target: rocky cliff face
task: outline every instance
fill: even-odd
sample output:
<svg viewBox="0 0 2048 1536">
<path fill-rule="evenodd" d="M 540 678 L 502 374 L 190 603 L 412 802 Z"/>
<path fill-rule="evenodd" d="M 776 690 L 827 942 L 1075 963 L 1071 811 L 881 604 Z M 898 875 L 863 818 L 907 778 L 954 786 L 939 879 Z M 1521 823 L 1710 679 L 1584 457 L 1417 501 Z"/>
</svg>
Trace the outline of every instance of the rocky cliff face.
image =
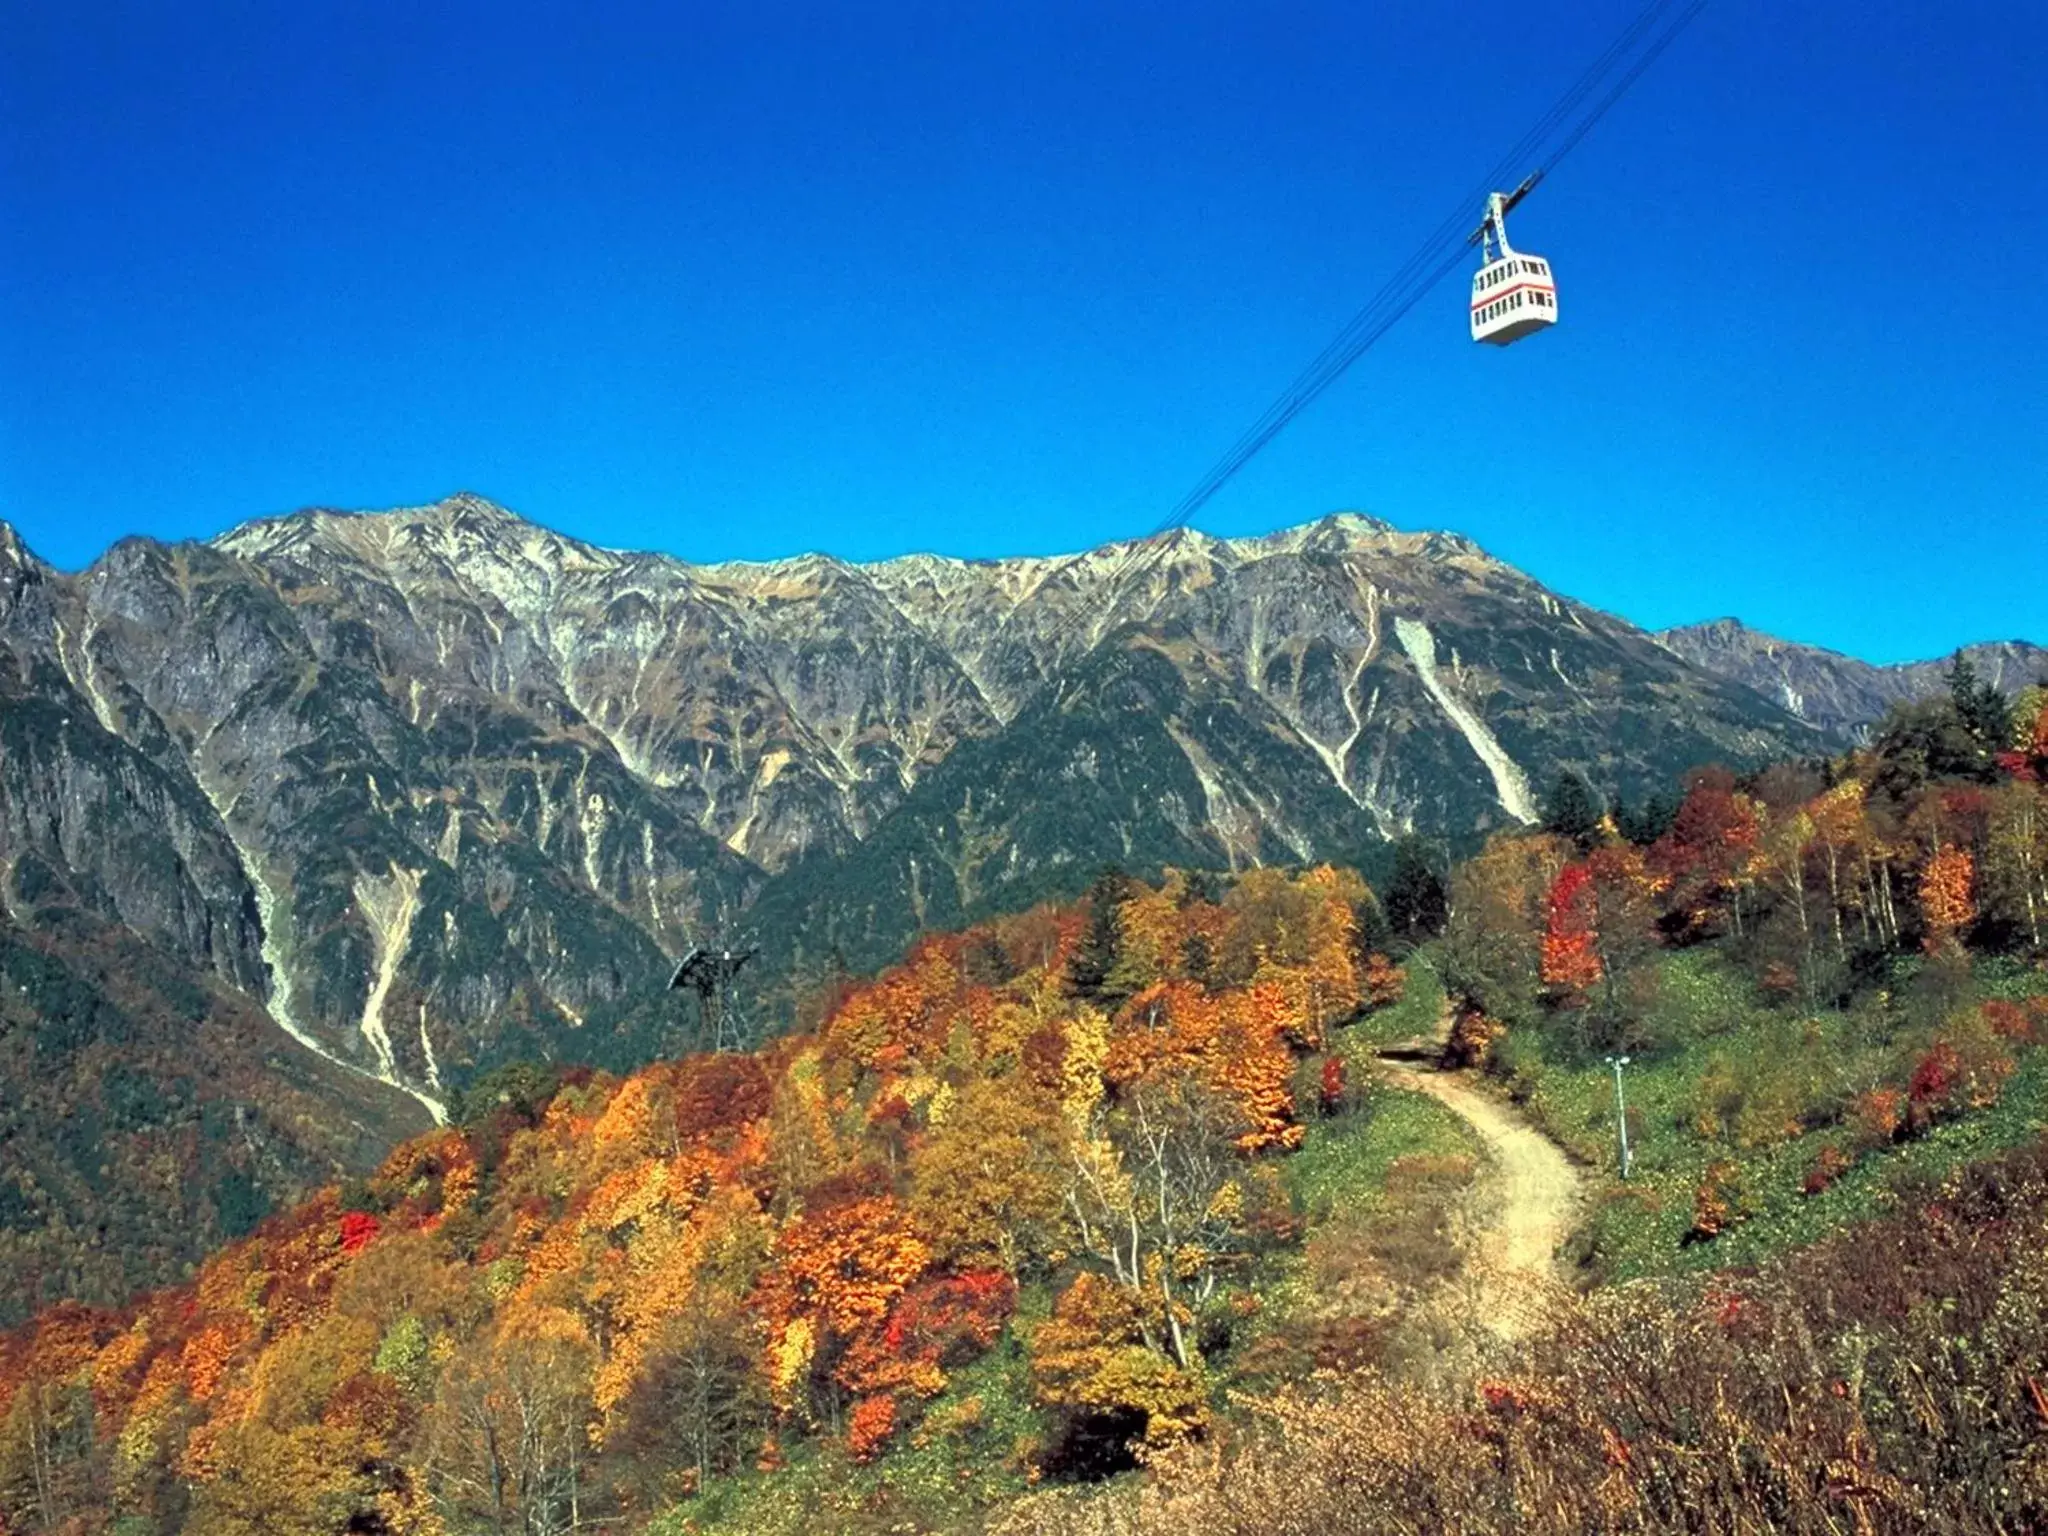
<svg viewBox="0 0 2048 1536">
<path fill-rule="evenodd" d="M 1728 618 L 1659 632 L 1655 639 L 1676 655 L 1706 671 L 1747 686 L 1777 702 L 1784 710 L 1832 734 L 1854 738 L 1863 733 L 1894 705 L 1942 693 L 1953 657 L 1882 667 L 1824 649 L 1781 640 Z M 2020 641 L 1968 645 L 1958 653 L 1969 658 L 1980 677 L 2012 693 L 2048 678 L 2048 648 Z"/>
<path fill-rule="evenodd" d="M 153 714 L 135 706 L 81 638 L 79 586 L 42 566 L 0 525 L 0 1148 L 0 1325 L 60 1296 L 113 1303 L 137 1287 L 174 1278 L 179 1267 L 319 1182 L 371 1167 L 393 1140 L 428 1124 L 424 1106 L 289 1039 L 263 1008 L 271 989 L 260 904 L 237 845 L 190 771 L 187 757 Z"/>
<path fill-rule="evenodd" d="M 1463 540 L 1343 515 L 1253 541 L 1182 533 L 1071 557 L 972 562 L 923 555 L 862 567 L 821 556 L 715 567 L 593 548 L 464 495 L 426 508 L 375 514 L 311 512 L 248 524 L 206 545 L 127 540 L 77 577 L 49 571 L 5 532 L 0 558 L 0 883 L 18 920 L 53 880 L 81 907 L 258 1002 L 290 1038 L 361 1079 L 398 1087 L 436 1114 L 449 1091 L 497 1060 L 536 1054 L 625 1062 L 660 1046 L 664 968 L 696 933 L 746 920 L 773 931 L 780 962 L 881 959 L 915 929 L 1079 885 L 1105 860 L 1221 866 L 1352 856 L 1411 830 L 1455 840 L 1531 819 L 1544 786 L 1567 765 L 1632 798 L 1709 757 L 1741 762 L 1826 744 L 1814 727 L 1621 622 L 1557 596 Z"/>
</svg>

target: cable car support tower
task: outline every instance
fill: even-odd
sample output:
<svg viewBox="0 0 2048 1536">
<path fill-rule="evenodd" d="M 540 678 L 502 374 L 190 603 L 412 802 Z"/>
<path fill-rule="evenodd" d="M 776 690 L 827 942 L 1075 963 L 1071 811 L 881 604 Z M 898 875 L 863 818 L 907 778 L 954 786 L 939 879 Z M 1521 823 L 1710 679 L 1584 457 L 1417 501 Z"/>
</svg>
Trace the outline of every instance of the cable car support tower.
<svg viewBox="0 0 2048 1536">
<path fill-rule="evenodd" d="M 668 986 L 671 991 L 694 991 L 698 999 L 697 1037 L 701 1048 L 714 1052 L 737 1052 L 749 1049 L 752 1043 L 745 1016 L 738 1002 L 736 980 L 741 969 L 759 953 L 759 945 L 740 942 L 692 946 L 679 963 Z"/>
</svg>

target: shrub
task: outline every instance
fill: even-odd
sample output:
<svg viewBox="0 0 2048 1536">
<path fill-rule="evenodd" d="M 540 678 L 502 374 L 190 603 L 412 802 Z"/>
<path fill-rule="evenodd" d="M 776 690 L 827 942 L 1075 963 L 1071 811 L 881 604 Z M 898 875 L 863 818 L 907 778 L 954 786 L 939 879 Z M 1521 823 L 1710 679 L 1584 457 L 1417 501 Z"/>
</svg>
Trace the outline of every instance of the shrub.
<svg viewBox="0 0 2048 1536">
<path fill-rule="evenodd" d="M 848 1450 L 856 1461 L 865 1462 L 877 1455 L 893 1435 L 896 1425 L 896 1406 L 894 1398 L 885 1393 L 862 1398 L 855 1403 L 849 1416 Z"/>
<path fill-rule="evenodd" d="M 1505 1024 L 1474 1007 L 1466 1006 L 1456 1012 L 1443 1054 L 1443 1065 L 1454 1068 L 1489 1066 L 1496 1043 L 1508 1032 Z"/>
<path fill-rule="evenodd" d="M 1947 1197 L 1940 1226 L 1915 1213 L 1873 1223 L 1730 1284 L 1634 1286 L 1586 1298 L 1559 1329 L 1473 1389 L 1424 1389 L 1365 1372 L 1298 1385 L 1257 1402 L 1241 1436 L 1178 1447 L 1156 1457 L 1149 1480 L 1100 1494 L 1043 1496 L 1007 1510 L 991 1528 L 1001 1536 L 1131 1536 L 1166 1530 L 1244 1536 L 1281 1532 L 1368 1536 L 1387 1531 L 1444 1531 L 1469 1536 L 1838 1531 L 1880 1536 L 1979 1536 L 2048 1529 L 2048 1469 L 2042 1454 L 2048 1391 L 2048 1147 L 2037 1147 L 1961 1176 Z"/>
<path fill-rule="evenodd" d="M 1321 1065 L 1318 1089 L 1318 1106 L 1321 1114 L 1327 1117 L 1342 1113 L 1348 1105 L 1346 1067 L 1342 1057 L 1333 1053 L 1324 1058 Z"/>
<path fill-rule="evenodd" d="M 1996 1037 L 2018 1044 L 2032 1043 L 2035 1037 L 2036 1020 L 2028 1008 L 2006 1000 L 1994 999 L 1983 1003 L 1981 1011 L 1985 1022 Z"/>
<path fill-rule="evenodd" d="M 1882 1086 L 1857 1095 L 1851 1101 L 1846 1118 L 1858 1145 L 1873 1149 L 1889 1144 L 1897 1138 L 1906 1122 L 1906 1095 L 1896 1087 Z"/>
<path fill-rule="evenodd" d="M 1747 1215 L 1740 1168 L 1733 1162 L 1722 1160 L 1709 1165 L 1695 1191 L 1694 1222 L 1686 1235 L 1688 1241 L 1710 1241 Z"/>
<path fill-rule="evenodd" d="M 1822 1193 L 1854 1166 L 1854 1159 L 1840 1147 L 1831 1144 L 1822 1148 L 1802 1179 L 1802 1193 L 1811 1196 Z"/>
<path fill-rule="evenodd" d="M 1371 1009 L 1385 1008 L 1400 1001 L 1405 991 L 1406 974 L 1403 968 L 1393 963 L 1386 954 L 1375 952 L 1367 958 L 1361 982 L 1366 1006 Z"/>
</svg>

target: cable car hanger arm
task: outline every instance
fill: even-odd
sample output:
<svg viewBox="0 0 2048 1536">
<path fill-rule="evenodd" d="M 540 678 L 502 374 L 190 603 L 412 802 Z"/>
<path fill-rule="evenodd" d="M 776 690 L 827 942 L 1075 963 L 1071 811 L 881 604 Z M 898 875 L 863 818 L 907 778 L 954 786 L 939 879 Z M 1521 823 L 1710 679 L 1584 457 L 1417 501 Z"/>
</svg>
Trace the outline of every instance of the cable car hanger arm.
<svg viewBox="0 0 2048 1536">
<path fill-rule="evenodd" d="M 1468 237 L 1466 242 L 1468 246 L 1480 244 L 1494 224 L 1498 216 L 1503 216 L 1518 205 L 1543 177 L 1543 169 L 1538 169 L 1525 178 L 1515 190 L 1501 199 L 1497 209 L 1490 208 L 1487 216 L 1482 222 Z"/>
</svg>

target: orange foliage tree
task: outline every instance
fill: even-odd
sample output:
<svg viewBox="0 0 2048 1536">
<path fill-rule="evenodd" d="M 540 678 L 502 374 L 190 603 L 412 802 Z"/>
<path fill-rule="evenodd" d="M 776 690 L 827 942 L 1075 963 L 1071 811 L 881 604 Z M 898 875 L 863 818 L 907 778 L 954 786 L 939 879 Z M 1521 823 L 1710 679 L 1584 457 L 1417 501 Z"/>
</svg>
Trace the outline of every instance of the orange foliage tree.
<svg viewBox="0 0 2048 1536">
<path fill-rule="evenodd" d="M 1929 858 L 1921 874 L 1919 898 L 1930 951 L 1954 946 L 1957 934 L 1974 920 L 1974 860 L 1968 849 L 1942 845 Z"/>
</svg>

